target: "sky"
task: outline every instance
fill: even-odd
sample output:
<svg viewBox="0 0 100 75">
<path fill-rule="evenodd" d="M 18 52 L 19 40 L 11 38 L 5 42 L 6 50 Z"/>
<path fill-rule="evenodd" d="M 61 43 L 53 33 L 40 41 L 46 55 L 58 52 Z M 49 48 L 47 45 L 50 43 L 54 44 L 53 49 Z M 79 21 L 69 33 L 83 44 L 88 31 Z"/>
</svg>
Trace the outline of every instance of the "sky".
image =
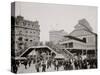
<svg viewBox="0 0 100 75">
<path fill-rule="evenodd" d="M 94 32 L 97 32 L 97 7 L 91 6 L 83 6 L 69 5 L 65 4 L 67 5 L 59 4 L 51 4 L 41 3 L 25 2 L 16 2 L 16 7 L 15 11 L 16 11 L 15 15 L 17 16 L 19 15 L 23 16 L 26 20 L 30 20 L 33 21 L 37 20 L 39 21 L 40 29 L 40 41 L 49 41 L 49 31 L 54 30 L 63 30 L 67 32 L 67 33 L 71 33 L 69 32 L 73 31 L 74 27 L 78 22 L 78 20 L 85 18 L 90 24 L 90 25 L 93 29 Z"/>
</svg>

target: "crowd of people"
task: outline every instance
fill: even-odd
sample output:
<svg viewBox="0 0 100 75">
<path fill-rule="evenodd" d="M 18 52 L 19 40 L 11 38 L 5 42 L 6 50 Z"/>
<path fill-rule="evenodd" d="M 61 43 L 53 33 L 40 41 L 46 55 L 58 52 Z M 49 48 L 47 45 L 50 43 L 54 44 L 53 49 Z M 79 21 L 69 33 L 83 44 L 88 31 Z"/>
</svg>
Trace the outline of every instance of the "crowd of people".
<svg viewBox="0 0 100 75">
<path fill-rule="evenodd" d="M 21 68 L 21 65 L 24 65 L 26 70 L 33 64 L 36 66 L 34 66 L 37 73 L 38 72 L 46 72 L 47 70 L 48 69 L 52 67 L 53 65 L 53 70 L 55 71 L 59 71 L 59 68 L 62 67 L 64 71 L 65 70 L 73 70 L 82 69 L 86 69 L 97 68 L 97 62 L 96 61 L 98 60 L 92 60 L 94 59 L 90 60 L 86 59 L 82 60 L 69 59 L 67 60 L 63 59 L 61 60 L 54 58 L 49 57 L 49 59 L 44 59 L 39 57 L 37 58 L 32 58 L 28 57 L 26 60 L 20 61 L 22 60 L 18 61 L 20 60 L 15 60 L 13 61 L 12 70 L 14 73 L 18 73 L 17 72 L 20 66 Z"/>
</svg>

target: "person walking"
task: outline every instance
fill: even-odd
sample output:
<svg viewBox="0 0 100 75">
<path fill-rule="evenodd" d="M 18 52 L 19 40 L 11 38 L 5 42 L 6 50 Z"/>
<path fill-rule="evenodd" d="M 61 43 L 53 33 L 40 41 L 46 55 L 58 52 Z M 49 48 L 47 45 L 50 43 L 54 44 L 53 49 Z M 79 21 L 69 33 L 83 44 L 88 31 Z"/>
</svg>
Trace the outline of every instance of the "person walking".
<svg viewBox="0 0 100 75">
<path fill-rule="evenodd" d="M 39 59 L 35 65 L 36 71 L 39 72 L 40 72 L 40 68 L 39 70 L 41 64 L 40 63 Z"/>
<path fill-rule="evenodd" d="M 31 58 L 29 61 L 29 68 L 31 65 Z"/>
<path fill-rule="evenodd" d="M 59 71 L 57 70 L 59 70 L 59 65 L 57 59 L 55 62 L 55 70 Z"/>
<path fill-rule="evenodd" d="M 42 72 L 46 72 L 46 64 L 43 60 L 42 65 Z"/>
<path fill-rule="evenodd" d="M 27 69 L 27 60 L 25 60 L 24 63 L 25 69 Z"/>
</svg>

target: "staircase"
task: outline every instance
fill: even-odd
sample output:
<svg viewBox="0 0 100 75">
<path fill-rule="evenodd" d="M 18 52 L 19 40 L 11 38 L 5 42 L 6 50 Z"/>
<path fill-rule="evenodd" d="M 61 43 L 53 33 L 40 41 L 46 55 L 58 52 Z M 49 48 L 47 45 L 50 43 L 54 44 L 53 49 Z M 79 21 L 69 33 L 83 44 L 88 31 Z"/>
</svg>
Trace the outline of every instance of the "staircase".
<svg viewBox="0 0 100 75">
<path fill-rule="evenodd" d="M 62 54 L 67 58 L 73 58 L 73 54 L 67 50 L 63 49 L 62 50 Z"/>
<path fill-rule="evenodd" d="M 69 58 L 73 58 L 73 54 L 62 46 L 63 45 L 56 45 L 57 49 L 58 49 L 59 53 L 64 55 L 64 57 Z"/>
</svg>

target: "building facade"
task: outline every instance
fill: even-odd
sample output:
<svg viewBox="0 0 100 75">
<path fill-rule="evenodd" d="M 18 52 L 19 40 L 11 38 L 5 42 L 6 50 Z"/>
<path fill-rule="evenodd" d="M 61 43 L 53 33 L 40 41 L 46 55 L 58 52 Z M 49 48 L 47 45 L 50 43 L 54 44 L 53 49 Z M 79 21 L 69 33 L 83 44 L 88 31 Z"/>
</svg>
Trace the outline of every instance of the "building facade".
<svg viewBox="0 0 100 75">
<path fill-rule="evenodd" d="M 37 46 L 39 44 L 40 40 L 40 26 L 38 21 L 33 21 L 25 20 L 24 17 L 20 16 L 17 16 L 15 19 L 15 52 L 17 53 L 21 53 L 19 52 L 23 51 L 29 47 L 33 46 Z"/>
<path fill-rule="evenodd" d="M 51 42 L 54 42 L 52 43 L 56 44 L 64 40 L 65 37 L 63 36 L 67 35 L 67 32 L 63 31 L 65 30 L 60 30 L 58 31 L 50 31 L 49 33 L 49 37 L 51 38 L 49 38 Z"/>
<path fill-rule="evenodd" d="M 94 57 L 98 54 L 96 53 L 97 51 L 97 34 L 92 31 L 92 29 L 89 24 L 87 20 L 86 19 L 82 19 L 80 20 L 79 21 L 77 25 L 76 25 L 74 30 L 69 34 L 66 36 L 64 37 L 66 37 L 66 41 L 61 42 L 61 44 L 63 47 L 63 49 L 67 50 L 74 54 L 81 55 L 85 55 L 89 57 Z"/>
</svg>

